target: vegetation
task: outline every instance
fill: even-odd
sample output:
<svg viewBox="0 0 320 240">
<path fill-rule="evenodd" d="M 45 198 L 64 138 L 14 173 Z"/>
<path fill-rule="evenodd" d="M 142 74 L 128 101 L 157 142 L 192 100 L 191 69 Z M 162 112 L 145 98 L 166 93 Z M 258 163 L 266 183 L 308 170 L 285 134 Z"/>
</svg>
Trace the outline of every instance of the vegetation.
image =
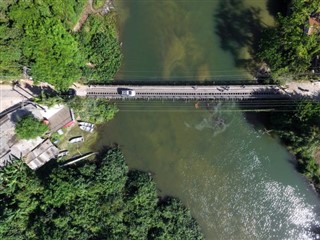
<svg viewBox="0 0 320 240">
<path fill-rule="evenodd" d="M 98 124 L 108 121 L 114 118 L 115 114 L 119 111 L 115 104 L 111 103 L 107 100 L 103 98 L 86 98 L 76 97 L 74 98 L 68 102 L 68 104 L 75 112 L 75 114 L 79 116 L 82 121 L 86 121 Z"/>
<path fill-rule="evenodd" d="M 314 159 L 320 144 L 320 104 L 310 100 L 304 100 L 306 101 L 296 103 L 296 108 L 294 114 L 291 112 L 277 112 L 271 114 L 270 119 L 269 128 L 274 129 L 276 133 L 284 143 L 288 146 L 290 151 L 297 157 L 298 163 L 298 168 L 314 185 L 320 194 L 320 159 Z"/>
<path fill-rule="evenodd" d="M 108 16 L 93 15 L 88 18 L 92 19 L 86 23 L 86 30 L 83 30 L 79 33 L 73 33 L 73 29 L 87 0 L 76 0 L 64 1 L 58 0 L 30 1 L 19 1 L 9 0 L 0 2 L 0 77 L 21 77 L 23 65 L 30 69 L 29 73 L 35 82 L 44 81 L 53 85 L 59 90 L 65 90 L 75 81 L 83 77 L 97 80 L 108 80 L 112 79 L 120 65 L 121 58 L 120 47 L 117 41 L 114 18 L 114 16 Z M 85 63 L 93 63 L 89 65 Z"/>
<path fill-rule="evenodd" d="M 79 40 L 82 44 L 82 50 L 84 54 L 87 61 L 86 66 L 83 70 L 83 76 L 86 81 L 90 81 L 97 82 L 112 79 L 120 67 L 122 56 L 119 43 L 118 44 L 117 33 L 114 26 L 116 26 L 115 18 L 115 14 L 111 14 L 107 16 L 90 16 L 87 20 L 82 29 L 79 36 Z"/>
<path fill-rule="evenodd" d="M 94 0 L 93 2 L 93 6 L 96 10 L 97 9 L 104 6 L 105 0 Z"/>
<path fill-rule="evenodd" d="M 193 239 L 203 239 L 198 226 L 188 210 L 177 199 L 158 199 L 155 184 L 148 174 L 135 171 L 128 172 L 123 156 L 118 149 L 108 150 L 105 155 L 98 157 L 97 161 L 72 168 L 66 168 L 54 167 L 51 171 L 33 172 L 21 161 L 16 161 L 5 169 L 1 169 L 0 176 L 0 239 Z"/>
<path fill-rule="evenodd" d="M 21 118 L 20 121 L 17 122 L 15 127 L 15 131 L 19 139 L 33 139 L 39 136 L 41 136 L 48 131 L 48 126 L 41 122 L 32 115 L 30 114 Z"/>
<path fill-rule="evenodd" d="M 302 0 L 292 0 L 290 6 L 290 12 L 288 16 L 283 16 L 279 14 L 277 18 L 277 26 L 274 28 L 269 28 L 265 30 L 261 43 L 259 56 L 263 60 L 270 66 L 272 73 L 275 77 L 282 77 L 286 76 L 292 78 L 297 78 L 301 75 L 305 76 L 307 72 L 311 73 L 311 67 L 312 61 L 316 56 L 320 54 L 320 47 L 319 43 L 320 37 L 318 33 L 307 35 L 305 31 L 309 26 L 308 20 L 310 15 L 314 13 L 320 12 L 319 1 L 315 0 L 306 1 Z"/>
<path fill-rule="evenodd" d="M 34 97 L 33 100 L 35 103 L 46 106 L 51 107 L 55 105 L 64 103 L 65 100 L 61 97 L 58 95 L 52 95 L 46 94 L 42 91 L 39 96 Z"/>
</svg>

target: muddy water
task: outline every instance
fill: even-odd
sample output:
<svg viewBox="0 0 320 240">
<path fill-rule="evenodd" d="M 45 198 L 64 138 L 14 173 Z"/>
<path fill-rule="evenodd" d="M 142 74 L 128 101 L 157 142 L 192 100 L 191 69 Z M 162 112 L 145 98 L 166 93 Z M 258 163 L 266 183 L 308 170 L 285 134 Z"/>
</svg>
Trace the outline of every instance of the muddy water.
<svg viewBox="0 0 320 240">
<path fill-rule="evenodd" d="M 146 79 L 150 81 L 169 80 L 200 80 L 204 81 L 233 80 L 252 78 L 246 71 L 253 66 L 250 57 L 254 52 L 260 32 L 265 25 L 273 24 L 273 19 L 267 10 L 267 3 L 263 1 L 229 1 L 212 1 L 208 0 L 190 1 L 165 0 L 165 1 L 144 0 L 140 1 L 118 1 L 120 16 L 121 39 L 123 43 L 123 50 L 125 57 L 118 79 L 124 79 L 137 80 Z"/>
<path fill-rule="evenodd" d="M 318 224 L 319 201 L 301 176 L 294 169 L 293 165 L 289 161 L 291 157 L 281 145 L 262 130 L 256 130 L 248 124 L 245 118 L 238 108 L 229 104 L 225 106 L 218 104 L 208 106 L 204 104 L 196 110 L 193 103 L 143 102 L 119 102 L 120 111 L 114 120 L 99 129 L 100 135 L 100 142 L 94 147 L 99 150 L 102 146 L 115 143 L 119 144 L 124 153 L 131 168 L 149 171 L 153 174 L 161 195 L 172 195 L 181 199 L 190 209 L 200 224 L 207 239 L 311 239 L 311 227 Z"/>
<path fill-rule="evenodd" d="M 195 102 L 145 102 L 125 101 L 118 103 L 120 111 L 114 120 L 99 129 L 100 139 L 94 148 L 99 149 L 105 145 L 116 143 L 122 148 L 130 167 L 151 172 L 156 180 L 160 194 L 177 196 L 188 206 L 199 223 L 207 239 L 312 239 L 311 228 L 319 223 L 319 201 L 303 178 L 295 170 L 288 153 L 281 145 L 262 130 L 255 130 L 247 121 L 236 104 L 201 104 L 195 108 Z M 139 0 L 135 1 L 117 1 L 120 14 L 121 37 L 125 59 L 118 79 L 161 81 L 195 80 L 204 81 L 251 79 L 248 69 L 254 67 L 253 56 L 260 30 L 266 24 L 272 24 L 272 8 L 277 5 L 270 1 L 236 1 L 226 0 L 216 1 L 200 0 L 196 1 L 168 0 Z"/>
</svg>

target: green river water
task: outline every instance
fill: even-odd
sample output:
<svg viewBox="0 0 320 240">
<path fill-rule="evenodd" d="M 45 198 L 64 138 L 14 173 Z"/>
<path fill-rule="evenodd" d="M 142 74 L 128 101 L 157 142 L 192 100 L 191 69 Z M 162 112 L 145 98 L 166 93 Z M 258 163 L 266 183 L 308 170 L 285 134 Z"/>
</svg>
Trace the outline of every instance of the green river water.
<svg viewBox="0 0 320 240">
<path fill-rule="evenodd" d="M 93 148 L 98 149 L 105 145 L 119 144 L 124 153 L 130 167 L 151 172 L 155 178 L 160 194 L 178 197 L 190 210 L 199 223 L 207 239 L 312 239 L 311 228 L 319 224 L 319 200 L 301 175 L 295 171 L 293 161 L 285 148 L 261 129 L 248 123 L 247 119 L 236 104 L 202 103 L 195 107 L 195 102 L 124 101 L 118 103 L 120 110 L 115 119 L 99 128 L 99 140 Z M 251 77 L 245 72 L 252 64 L 249 56 L 253 53 L 260 29 L 267 24 L 272 24 L 273 19 L 271 15 L 277 6 L 272 1 L 210 0 L 147 0 L 125 1 L 119 0 L 117 5 L 120 16 L 121 39 L 123 43 L 124 63 L 117 79 L 158 81 L 195 80 L 201 81 L 222 79 L 232 81 Z"/>
</svg>

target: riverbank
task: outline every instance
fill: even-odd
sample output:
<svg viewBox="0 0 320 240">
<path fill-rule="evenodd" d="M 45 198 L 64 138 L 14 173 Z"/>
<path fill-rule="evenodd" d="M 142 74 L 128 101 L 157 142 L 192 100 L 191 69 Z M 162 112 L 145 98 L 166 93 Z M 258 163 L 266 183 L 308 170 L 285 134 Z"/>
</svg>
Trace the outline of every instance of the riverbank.
<svg viewBox="0 0 320 240">
<path fill-rule="evenodd" d="M 258 55 L 261 60 L 268 64 L 271 70 L 271 75 L 276 81 L 281 82 L 289 79 L 293 80 L 310 79 L 319 79 L 319 56 L 320 52 L 319 45 L 319 29 L 320 21 L 319 2 L 316 0 L 305 1 L 299 0 L 292 0 L 288 5 L 288 9 L 286 14 L 279 15 L 277 18 L 277 25 L 274 27 L 270 27 L 266 28 L 260 42 L 260 47 L 257 55 Z"/>
<path fill-rule="evenodd" d="M 320 125 L 318 118 L 320 114 L 319 107 L 319 103 L 314 101 L 319 97 L 319 90 L 317 86 L 319 78 L 319 56 L 320 52 L 319 45 L 319 30 L 320 20 L 319 3 L 315 0 L 307 1 L 297 0 L 293 0 L 288 4 L 286 13 L 278 16 L 276 26 L 264 29 L 264 34 L 261 40 L 258 55 L 262 60 L 266 62 L 271 69 L 271 75 L 276 82 L 284 84 L 288 80 L 297 82 L 291 82 L 291 86 L 296 85 L 297 90 L 308 93 L 313 91 L 316 98 L 307 97 L 304 101 L 296 103 L 294 109 L 287 112 L 270 113 L 266 125 L 269 130 L 279 137 L 289 150 L 297 158 L 297 167 L 298 171 L 305 175 L 314 187 L 318 194 L 320 193 L 320 157 L 319 150 L 320 138 L 318 138 Z M 311 82 L 308 87 L 301 85 L 300 82 L 309 78 Z M 290 86 L 285 86 L 284 91 L 292 90 Z"/>
<path fill-rule="evenodd" d="M 179 200 L 172 198 L 158 198 L 155 184 L 152 178 L 146 173 L 135 171 L 129 171 L 122 153 L 119 149 L 111 148 L 99 154 L 94 161 L 78 164 L 76 168 L 72 167 L 59 167 L 55 165 L 37 172 L 31 171 L 20 161 L 16 161 L 1 172 L 2 177 L 0 193 L 1 206 L 5 206 L 0 214 L 1 219 L 0 234 L 1 239 L 18 239 L 22 236 L 27 239 L 104 239 L 108 238 L 115 239 L 172 239 L 176 238 L 202 240 L 203 236 L 197 223 L 188 210 Z M 28 223 L 32 220 L 32 226 Z"/>
<path fill-rule="evenodd" d="M 264 122 L 266 127 L 272 135 L 279 137 L 281 141 L 285 144 L 289 151 L 296 157 L 297 161 L 296 169 L 304 175 L 314 187 L 317 193 L 320 194 L 320 167 L 319 163 L 320 131 L 320 122 L 319 118 L 320 114 L 320 104 L 317 102 L 307 98 L 305 101 L 297 102 L 293 112 L 272 112 L 267 114 L 268 120 Z"/>
</svg>

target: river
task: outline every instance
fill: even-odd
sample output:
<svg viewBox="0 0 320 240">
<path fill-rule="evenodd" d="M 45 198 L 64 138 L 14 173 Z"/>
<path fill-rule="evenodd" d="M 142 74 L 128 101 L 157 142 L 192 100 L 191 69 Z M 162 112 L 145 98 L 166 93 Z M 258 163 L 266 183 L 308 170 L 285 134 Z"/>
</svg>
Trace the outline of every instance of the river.
<svg viewBox="0 0 320 240">
<path fill-rule="evenodd" d="M 237 104 L 183 102 L 141 101 L 124 101 L 118 103 L 120 110 L 115 119 L 99 128 L 99 140 L 93 147 L 98 150 L 103 146 L 115 143 L 120 145 L 131 168 L 152 172 L 161 195 L 171 195 L 179 198 L 190 210 L 199 223 L 207 239 L 312 239 L 311 228 L 319 225 L 319 200 L 305 180 L 294 168 L 292 157 L 278 141 L 270 137 L 261 127 L 251 125 Z M 118 0 L 117 5 L 120 16 L 121 41 L 123 42 L 124 61 L 118 80 L 126 79 L 156 81 L 169 81 L 190 80 L 205 81 L 250 79 L 249 69 L 254 68 L 254 53 L 261 29 L 266 25 L 273 23 L 273 15 L 277 6 L 273 1 L 234 1 L 228 0 L 214 1 L 148 0 L 130 1 Z"/>
</svg>

